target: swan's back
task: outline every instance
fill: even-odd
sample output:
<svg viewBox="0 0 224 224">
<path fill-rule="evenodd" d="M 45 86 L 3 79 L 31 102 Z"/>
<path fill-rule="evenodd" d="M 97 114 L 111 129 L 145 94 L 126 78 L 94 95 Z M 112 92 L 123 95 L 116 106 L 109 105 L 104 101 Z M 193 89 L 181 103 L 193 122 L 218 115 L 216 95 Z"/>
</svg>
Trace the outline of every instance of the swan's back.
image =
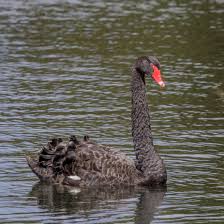
<svg viewBox="0 0 224 224">
<path fill-rule="evenodd" d="M 126 156 L 124 153 L 107 146 L 97 144 L 94 142 L 89 140 L 86 135 L 82 141 L 78 141 L 73 135 L 69 142 L 65 143 L 60 139 L 54 139 L 45 147 L 41 150 L 39 154 L 34 157 L 27 157 L 28 163 L 32 170 L 41 180 L 46 181 L 63 184 L 78 186 L 110 185 L 135 185 L 144 179 L 141 172 L 136 169 L 134 161 Z"/>
</svg>

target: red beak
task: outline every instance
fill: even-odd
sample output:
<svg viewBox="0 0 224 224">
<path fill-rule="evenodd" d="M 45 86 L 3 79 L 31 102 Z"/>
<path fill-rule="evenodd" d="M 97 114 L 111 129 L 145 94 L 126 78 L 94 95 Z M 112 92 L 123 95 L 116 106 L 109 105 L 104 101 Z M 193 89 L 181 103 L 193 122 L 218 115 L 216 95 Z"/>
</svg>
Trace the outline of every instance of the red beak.
<svg viewBox="0 0 224 224">
<path fill-rule="evenodd" d="M 160 86 L 161 87 L 165 87 L 165 84 L 163 80 L 162 79 L 160 71 L 157 67 L 158 66 L 156 66 L 152 64 L 151 64 L 154 71 L 153 72 L 152 77 Z"/>
</svg>

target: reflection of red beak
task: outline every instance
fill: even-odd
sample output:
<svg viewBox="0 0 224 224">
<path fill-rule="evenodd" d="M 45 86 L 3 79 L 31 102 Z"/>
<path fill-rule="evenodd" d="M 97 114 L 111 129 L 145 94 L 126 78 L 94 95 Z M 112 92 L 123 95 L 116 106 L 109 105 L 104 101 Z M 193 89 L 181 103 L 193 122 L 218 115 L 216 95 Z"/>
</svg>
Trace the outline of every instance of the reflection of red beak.
<svg viewBox="0 0 224 224">
<path fill-rule="evenodd" d="M 160 86 L 161 87 L 165 87 L 165 84 L 163 80 L 162 79 L 160 71 L 155 65 L 151 64 L 152 67 L 154 71 L 153 72 L 152 77 Z"/>
</svg>

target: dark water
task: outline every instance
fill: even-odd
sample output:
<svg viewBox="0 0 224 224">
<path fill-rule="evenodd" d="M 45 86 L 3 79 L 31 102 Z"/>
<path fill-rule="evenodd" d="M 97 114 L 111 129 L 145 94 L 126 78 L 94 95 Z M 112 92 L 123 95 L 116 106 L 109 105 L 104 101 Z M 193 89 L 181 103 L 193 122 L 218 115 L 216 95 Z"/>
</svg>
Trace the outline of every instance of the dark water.
<svg viewBox="0 0 224 224">
<path fill-rule="evenodd" d="M 140 223 L 224 223 L 224 52 L 224 1 L 201 0 L 187 1 L 110 1 L 9 0 L 0 0 L 0 143 L 0 223 Z M 155 144 L 166 163 L 168 172 L 168 182 L 167 193 L 162 190 L 134 189 L 68 189 L 56 186 L 41 185 L 27 166 L 24 156 L 26 152 L 34 152 L 51 137 L 60 135 L 67 138 L 71 132 L 81 136 L 87 134 L 98 142 L 120 148 L 133 157 L 130 129 L 130 66 L 139 55 L 157 55 L 161 62 L 167 88 L 162 90 L 149 80 L 147 88 L 152 114 L 152 125 Z"/>
</svg>

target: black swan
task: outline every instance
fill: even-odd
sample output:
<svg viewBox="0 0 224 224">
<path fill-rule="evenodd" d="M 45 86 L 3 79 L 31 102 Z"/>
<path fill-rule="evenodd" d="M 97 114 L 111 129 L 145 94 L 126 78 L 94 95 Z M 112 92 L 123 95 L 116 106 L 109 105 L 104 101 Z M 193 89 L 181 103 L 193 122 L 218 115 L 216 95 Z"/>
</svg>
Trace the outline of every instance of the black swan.
<svg viewBox="0 0 224 224">
<path fill-rule="evenodd" d="M 132 185 L 159 186 L 166 185 L 167 178 L 166 169 L 163 161 L 155 150 L 151 131 L 149 110 L 146 98 L 145 77 L 150 75 L 161 87 L 165 86 L 160 73 L 160 64 L 156 57 L 150 56 L 144 56 L 137 59 L 132 68 L 132 79 L 131 83 L 132 101 L 132 111 L 131 115 L 132 121 L 132 133 L 136 157 L 135 161 L 131 159 L 121 152 L 108 146 L 97 144 L 90 140 L 88 136 L 84 136 L 83 140 L 78 140 L 75 136 L 71 136 L 68 142 L 64 142 L 61 138 L 54 138 L 45 146 L 41 150 L 36 156 L 26 156 L 28 164 L 34 173 L 38 176 L 41 181 L 45 181 L 53 183 L 82 187 L 91 186 L 98 186 L 111 185 L 109 186 L 126 185 L 130 186 Z"/>
</svg>

